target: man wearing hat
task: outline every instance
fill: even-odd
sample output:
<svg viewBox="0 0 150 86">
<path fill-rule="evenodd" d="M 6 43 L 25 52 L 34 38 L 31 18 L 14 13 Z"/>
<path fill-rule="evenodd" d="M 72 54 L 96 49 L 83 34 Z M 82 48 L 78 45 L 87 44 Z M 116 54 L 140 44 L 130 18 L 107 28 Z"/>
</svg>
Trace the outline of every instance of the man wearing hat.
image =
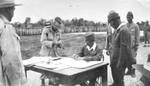
<svg viewBox="0 0 150 86">
<path fill-rule="evenodd" d="M 82 48 L 80 52 L 76 55 L 73 55 L 72 57 L 77 60 L 93 61 L 99 61 L 103 59 L 104 57 L 102 53 L 102 49 L 99 48 L 95 41 L 95 35 L 94 34 L 89 32 L 90 33 L 86 33 L 85 35 L 85 39 L 86 43 Z M 84 86 L 95 86 L 96 78 L 94 79 L 88 80 L 91 82 L 87 85 L 86 83 L 82 83 L 79 85 Z"/>
<path fill-rule="evenodd" d="M 42 46 L 41 45 L 40 55 L 43 56 L 47 56 L 56 57 L 60 56 L 59 52 L 58 52 L 57 48 L 63 48 L 63 47 L 61 39 L 61 30 L 63 27 L 63 25 L 62 20 L 58 17 L 56 17 L 54 23 L 48 21 L 47 23 L 46 21 L 45 27 L 43 29 L 41 36 L 41 41 L 40 39 Z M 48 78 L 49 80 L 49 84 L 56 86 L 57 86 L 60 84 L 55 82 L 58 82 L 56 81 L 56 77 L 52 75 L 46 74 L 42 74 L 41 79 L 41 86 L 44 86 L 45 84 L 44 79 Z"/>
<path fill-rule="evenodd" d="M 128 70 L 126 74 L 126 75 L 130 75 L 135 76 L 135 70 L 136 69 L 132 68 L 132 64 L 137 64 L 136 63 L 136 57 L 139 44 L 140 38 L 139 33 L 140 35 L 140 31 L 138 25 L 133 22 L 133 17 L 134 19 L 133 14 L 130 10 L 127 14 L 127 19 L 128 23 L 126 25 L 128 28 L 130 32 L 131 36 L 131 41 L 132 55 L 131 61 L 132 60 L 131 62 L 130 60 L 131 64 L 130 62 L 131 65 L 128 66 Z"/>
<path fill-rule="evenodd" d="M 149 37 L 150 32 L 150 28 L 149 21 L 146 21 L 143 28 L 144 34 L 144 40 L 145 44 L 144 47 L 149 47 L 150 41 L 150 37 L 149 39 L 150 35 Z"/>
<path fill-rule="evenodd" d="M 61 30 L 63 26 L 62 25 L 61 19 L 58 17 L 56 17 L 54 23 L 48 22 L 50 21 L 46 22 L 44 29 L 43 27 L 43 30 L 41 36 L 41 40 L 40 40 L 42 44 L 41 50 L 40 53 L 41 56 L 48 56 L 57 57 L 58 55 L 57 50 L 55 50 L 56 46 L 59 47 L 61 47 L 62 44 L 61 39 Z M 60 19 L 57 19 L 58 18 Z"/>
<path fill-rule="evenodd" d="M 129 31 L 125 24 L 122 24 L 120 18 L 119 14 L 114 11 L 111 11 L 108 16 L 108 22 L 115 30 L 112 37 L 112 44 L 110 65 L 111 67 L 113 80 L 114 80 L 113 84 L 110 86 L 124 86 L 124 77 L 125 69 L 128 65 L 128 59 L 131 58 L 132 54 L 131 53 L 131 36 Z"/>
<path fill-rule="evenodd" d="M 21 55 L 20 44 L 19 42 L 20 38 L 16 33 L 15 28 L 11 25 L 10 21 L 11 21 L 14 14 L 15 6 L 19 5 L 20 4 L 15 4 L 13 0 L 0 0 L 0 53 L 1 51 L 0 60 L 0 86 L 29 86 L 27 85 L 26 84 L 26 78 L 23 64 Z"/>
</svg>

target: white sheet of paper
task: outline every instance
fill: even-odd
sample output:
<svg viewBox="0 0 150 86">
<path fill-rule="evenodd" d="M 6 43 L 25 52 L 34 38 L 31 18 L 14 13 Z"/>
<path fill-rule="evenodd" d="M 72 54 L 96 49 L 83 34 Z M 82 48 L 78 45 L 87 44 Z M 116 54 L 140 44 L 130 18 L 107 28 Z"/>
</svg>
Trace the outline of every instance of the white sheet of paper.
<svg viewBox="0 0 150 86">
<path fill-rule="evenodd" d="M 69 68 L 70 66 L 63 64 L 60 63 L 56 61 L 54 61 L 49 63 L 45 62 L 41 62 L 34 64 L 37 66 L 43 67 L 55 70 L 66 69 L 64 68 Z"/>
<path fill-rule="evenodd" d="M 64 57 L 65 58 L 57 57 L 59 58 L 45 57 L 33 57 L 31 58 L 23 61 L 24 66 L 25 65 L 35 65 L 43 67 L 52 69 L 56 69 L 57 70 L 71 67 L 78 68 L 84 68 L 100 63 L 104 62 L 102 61 L 89 61 L 89 62 L 82 60 L 76 60 L 72 58 Z M 49 63 L 47 62 L 50 61 Z"/>
<path fill-rule="evenodd" d="M 99 63 L 102 63 L 102 61 L 89 61 L 89 62 L 82 60 L 76 60 L 72 58 L 61 58 L 63 59 L 56 61 L 60 63 L 60 64 L 64 64 L 67 65 L 71 67 L 80 68 L 85 68 Z"/>
<path fill-rule="evenodd" d="M 48 61 L 51 57 L 32 57 L 32 58 L 24 60 L 23 59 L 23 64 L 26 65 L 34 65 L 36 63 L 44 61 L 44 62 Z"/>
</svg>

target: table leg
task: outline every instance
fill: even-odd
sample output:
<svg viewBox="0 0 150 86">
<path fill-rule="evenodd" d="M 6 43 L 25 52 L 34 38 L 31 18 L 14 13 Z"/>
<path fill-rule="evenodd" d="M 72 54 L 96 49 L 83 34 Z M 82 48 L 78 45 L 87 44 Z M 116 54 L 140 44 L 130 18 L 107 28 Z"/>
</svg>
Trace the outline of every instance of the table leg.
<svg viewBox="0 0 150 86">
<path fill-rule="evenodd" d="M 108 86 L 107 77 L 107 66 L 105 66 L 103 70 L 102 79 L 102 86 Z"/>
</svg>

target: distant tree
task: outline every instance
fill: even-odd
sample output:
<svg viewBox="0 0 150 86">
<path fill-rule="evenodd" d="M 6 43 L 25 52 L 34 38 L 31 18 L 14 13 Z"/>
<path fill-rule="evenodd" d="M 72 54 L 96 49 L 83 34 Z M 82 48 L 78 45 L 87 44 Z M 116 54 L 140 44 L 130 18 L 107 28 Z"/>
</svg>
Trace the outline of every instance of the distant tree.
<svg viewBox="0 0 150 86">
<path fill-rule="evenodd" d="M 65 26 L 71 26 L 72 25 L 71 21 L 67 20 L 66 20 L 64 21 L 63 21 Z"/>
<path fill-rule="evenodd" d="M 36 23 L 42 26 L 44 26 L 46 22 L 46 19 L 41 19 Z"/>
<path fill-rule="evenodd" d="M 31 19 L 30 17 L 26 17 L 24 24 L 25 28 L 28 29 L 32 28 Z"/>
<path fill-rule="evenodd" d="M 85 24 L 84 23 L 84 19 L 82 18 L 80 18 L 78 22 L 78 26 L 84 26 Z"/>
</svg>

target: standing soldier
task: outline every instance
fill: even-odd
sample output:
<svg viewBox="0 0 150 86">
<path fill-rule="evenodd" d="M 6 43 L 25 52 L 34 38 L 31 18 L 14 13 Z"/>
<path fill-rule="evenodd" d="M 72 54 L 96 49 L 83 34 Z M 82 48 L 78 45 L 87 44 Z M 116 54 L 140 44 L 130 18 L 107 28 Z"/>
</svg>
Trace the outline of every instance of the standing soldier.
<svg viewBox="0 0 150 86">
<path fill-rule="evenodd" d="M 41 50 L 40 53 L 41 56 L 48 56 L 57 57 L 58 55 L 56 47 L 57 49 L 57 47 L 61 48 L 62 44 L 61 37 L 61 30 L 63 27 L 63 25 L 61 19 L 58 17 L 56 17 L 53 25 L 51 22 L 46 22 L 46 24 L 44 28 L 43 29 L 41 36 L 41 40 L 40 40 L 42 44 Z"/>
<path fill-rule="evenodd" d="M 132 55 L 131 52 L 131 36 L 129 31 L 125 24 L 122 24 L 120 18 L 119 14 L 114 11 L 113 11 L 109 13 L 108 18 L 108 22 L 115 30 L 112 37 L 112 45 L 111 56 L 111 60 L 110 64 L 112 72 L 112 75 L 114 82 L 111 86 L 124 86 L 124 76 L 125 70 L 129 63 L 129 57 L 130 59 Z"/>
<path fill-rule="evenodd" d="M 147 44 L 149 48 L 150 41 L 150 37 L 149 39 L 150 35 L 150 26 L 148 21 L 146 21 L 143 28 L 144 34 L 144 40 L 145 44 L 144 47 L 147 47 Z"/>
<path fill-rule="evenodd" d="M 26 79 L 24 67 L 23 65 L 21 53 L 19 39 L 20 41 L 20 38 L 16 33 L 15 29 L 10 22 L 12 19 L 12 18 L 14 15 L 15 6 L 19 5 L 17 4 L 16 3 L 15 5 L 14 0 L 0 0 L 0 86 L 29 86 L 27 85 L 26 84 Z"/>
<path fill-rule="evenodd" d="M 57 57 L 59 56 L 59 52 L 58 52 L 57 48 L 63 48 L 61 40 L 61 29 L 63 28 L 63 24 L 61 19 L 58 17 L 56 17 L 53 25 L 51 22 L 47 22 L 45 28 L 44 26 L 43 31 L 41 35 L 41 40 L 42 46 L 40 51 L 40 55 L 42 56 L 46 56 Z M 43 74 L 41 77 L 42 83 L 41 81 L 42 86 L 46 86 L 45 85 L 44 79 L 47 78 L 49 79 L 49 84 L 51 84 L 55 86 L 57 86 L 60 84 L 55 82 L 57 82 L 57 78 L 55 76 L 47 74 Z"/>
<path fill-rule="evenodd" d="M 132 59 L 130 59 L 134 61 L 130 61 L 133 63 L 130 63 L 129 67 L 128 65 L 128 70 L 126 74 L 127 75 L 132 75 L 134 78 L 135 74 L 135 70 L 132 66 L 132 64 L 136 64 L 136 59 L 138 47 L 139 46 L 140 36 L 139 37 L 140 31 L 138 25 L 133 22 L 133 13 L 129 11 L 127 14 L 127 19 L 128 23 L 126 24 L 130 32 L 131 36 L 131 40 L 132 44 L 131 42 L 132 54 Z"/>
</svg>

